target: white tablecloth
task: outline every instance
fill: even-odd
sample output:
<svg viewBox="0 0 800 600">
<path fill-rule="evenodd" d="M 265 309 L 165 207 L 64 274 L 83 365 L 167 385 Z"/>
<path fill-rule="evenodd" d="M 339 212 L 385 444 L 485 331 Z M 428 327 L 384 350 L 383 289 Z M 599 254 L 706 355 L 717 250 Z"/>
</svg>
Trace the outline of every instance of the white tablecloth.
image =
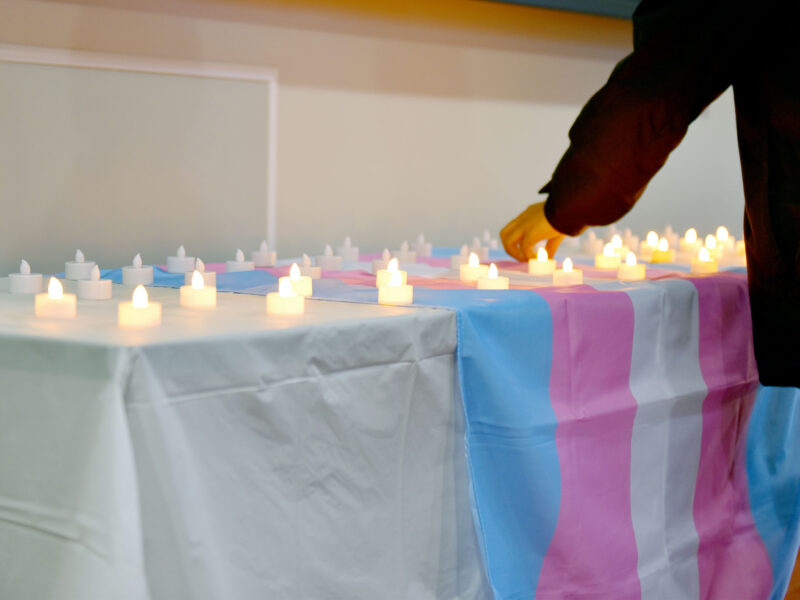
<svg viewBox="0 0 800 600">
<path fill-rule="evenodd" d="M 461 410 L 454 365 L 456 326 L 454 312 L 310 301 L 301 320 L 267 319 L 263 298 L 220 293 L 218 310 L 203 313 L 178 309 L 176 290 L 151 289 L 151 298 L 165 303 L 163 328 L 129 333 L 116 328 L 116 302 L 130 297 L 130 289 L 116 286 L 114 302 L 80 302 L 76 321 L 52 322 L 33 319 L 32 298 L 8 295 L 0 280 L 0 598 L 7 600 L 154 599 L 474 598 L 488 596 L 473 529 L 465 467 Z"/>
</svg>

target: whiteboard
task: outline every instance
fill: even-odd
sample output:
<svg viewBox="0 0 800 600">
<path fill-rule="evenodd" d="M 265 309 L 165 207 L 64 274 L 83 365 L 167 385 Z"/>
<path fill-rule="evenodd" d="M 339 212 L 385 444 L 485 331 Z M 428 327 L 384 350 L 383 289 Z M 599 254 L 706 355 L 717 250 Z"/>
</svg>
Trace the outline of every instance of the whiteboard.
<svg viewBox="0 0 800 600">
<path fill-rule="evenodd" d="M 54 60 L 40 61 L 41 53 L 30 53 L 38 62 L 19 61 L 20 51 L 0 55 L 0 275 L 16 269 L 24 256 L 37 272 L 58 272 L 78 248 L 103 268 L 126 265 L 138 251 L 146 264 L 160 264 L 183 243 L 188 253 L 210 262 L 232 258 L 238 247 L 248 253 L 268 236 L 270 211 L 274 220 L 274 168 L 274 104 L 276 79 L 268 70 L 255 77 L 239 77 L 235 68 L 208 68 L 200 63 L 174 63 L 71 52 L 53 55 Z"/>
</svg>

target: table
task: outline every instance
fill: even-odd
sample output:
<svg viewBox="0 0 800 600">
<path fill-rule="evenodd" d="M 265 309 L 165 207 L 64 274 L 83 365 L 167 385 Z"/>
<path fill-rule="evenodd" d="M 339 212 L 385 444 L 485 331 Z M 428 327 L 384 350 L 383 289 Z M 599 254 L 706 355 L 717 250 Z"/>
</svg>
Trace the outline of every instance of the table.
<svg viewBox="0 0 800 600">
<path fill-rule="evenodd" d="M 456 321 L 453 312 L 310 300 L 300 327 L 285 319 L 266 319 L 263 297 L 221 293 L 216 313 L 178 311 L 175 290 L 151 288 L 151 298 L 165 304 L 162 329 L 126 333 L 115 328 L 116 302 L 79 302 L 80 321 L 55 323 L 32 318 L 32 298 L 7 295 L 0 285 L 0 594 L 3 599 L 65 598 L 195 599 L 212 598 L 478 598 L 487 594 L 472 523 L 462 442 L 463 428 L 455 370 Z M 115 300 L 127 299 L 131 291 L 114 285 Z"/>
</svg>

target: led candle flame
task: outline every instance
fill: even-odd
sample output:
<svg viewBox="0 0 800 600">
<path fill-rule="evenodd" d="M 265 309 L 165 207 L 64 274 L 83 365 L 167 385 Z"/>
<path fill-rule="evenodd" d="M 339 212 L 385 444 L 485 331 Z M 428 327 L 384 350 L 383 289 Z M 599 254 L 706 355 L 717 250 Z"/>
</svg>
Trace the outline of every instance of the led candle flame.
<svg viewBox="0 0 800 600">
<path fill-rule="evenodd" d="M 325 245 L 323 255 L 326 257 L 332 257 L 333 255 L 333 250 L 331 246 L 329 245 Z"/>
<path fill-rule="evenodd" d="M 659 240 L 657 233 L 654 231 L 649 231 L 646 238 L 646 244 L 649 246 L 654 248 L 658 246 Z"/>
<path fill-rule="evenodd" d="M 74 262 L 79 263 L 84 263 L 85 259 L 84 255 L 80 249 L 76 249 L 75 257 Z"/>
<path fill-rule="evenodd" d="M 297 279 L 292 279 L 290 270 L 290 277 L 279 277 L 278 288 L 278 292 L 272 292 L 267 294 L 266 301 L 266 311 L 269 316 L 288 316 L 303 315 L 305 306 L 305 297 L 297 293 L 294 284 L 299 281 L 307 278 L 310 283 L 310 278 L 301 276 L 297 272 Z"/>
<path fill-rule="evenodd" d="M 381 259 L 387 262 L 387 266 L 390 259 L 391 259 L 391 255 L 388 249 L 385 248 L 382 253 L 381 255 Z"/>
<path fill-rule="evenodd" d="M 547 252 L 544 247 L 540 247 L 537 252 L 537 260 L 541 262 L 546 261 L 549 259 Z"/>
<path fill-rule="evenodd" d="M 709 234 L 706 238 L 705 241 L 705 245 L 708 250 L 715 250 L 717 245 L 717 240 L 714 236 Z"/>
<path fill-rule="evenodd" d="M 179 258 L 186 258 L 186 254 L 185 247 L 181 244 L 177 250 L 176 255 Z"/>
<path fill-rule="evenodd" d="M 669 250 L 669 245 L 667 240 L 665 237 L 661 237 L 658 243 L 658 250 L 662 252 L 665 252 Z"/>
<path fill-rule="evenodd" d="M 341 270 L 342 266 L 342 256 L 334 256 L 333 248 L 329 245 L 326 244 L 323 251 L 323 254 L 315 257 L 315 265 L 321 269 L 328 270 Z"/>
<path fill-rule="evenodd" d="M 645 265 L 641 265 L 637 264 L 637 260 L 635 254 L 629 251 L 626 255 L 625 259 L 625 263 L 620 265 L 618 272 L 618 278 L 625 281 L 644 280 L 646 276 Z"/>
<path fill-rule="evenodd" d="M 407 284 L 407 272 L 405 271 L 399 270 L 399 262 L 397 258 L 392 258 L 388 263 L 387 268 L 378 270 L 376 274 L 376 287 L 380 288 L 381 286 L 386 285 L 391 281 L 396 273 L 400 279 L 401 284 Z"/>
<path fill-rule="evenodd" d="M 312 279 L 319 279 L 321 276 L 321 268 L 318 266 L 313 266 L 310 258 L 307 254 L 303 254 L 300 267 L 300 273 L 301 275 L 310 277 Z"/>
<path fill-rule="evenodd" d="M 348 236 L 347 235 L 344 241 L 344 247 L 347 248 L 351 248 L 352 245 L 351 238 Z"/>
<path fill-rule="evenodd" d="M 51 277 L 48 284 L 48 297 L 51 299 L 61 299 L 63 296 L 63 287 L 59 280 L 55 277 Z"/>
<path fill-rule="evenodd" d="M 266 253 L 270 252 L 269 251 L 269 247 L 266 241 L 264 240 L 263 239 L 259 247 L 259 252 Z"/>
<path fill-rule="evenodd" d="M 425 241 L 425 237 L 423 233 L 419 233 L 417 237 L 416 242 L 414 246 L 415 251 L 418 256 L 426 257 L 430 257 L 432 254 L 432 244 Z"/>
<path fill-rule="evenodd" d="M 697 232 L 695 228 L 691 228 L 686 231 L 684 240 L 689 244 L 693 244 L 697 242 Z"/>
<path fill-rule="evenodd" d="M 395 270 L 390 272 L 389 280 L 386 285 L 397 287 L 403 285 L 401 275 L 399 271 Z"/>
<path fill-rule="evenodd" d="M 16 294 L 34 294 L 42 291 L 43 281 L 42 275 L 38 273 L 31 273 L 31 268 L 28 262 L 23 258 L 20 263 L 19 273 L 9 273 L 9 292 Z"/>
<path fill-rule="evenodd" d="M 595 267 L 604 270 L 618 270 L 620 265 L 620 258 L 617 251 L 613 245 L 613 243 L 608 243 L 604 245 L 602 254 L 595 255 Z"/>
<path fill-rule="evenodd" d="M 719 242 L 727 242 L 729 235 L 727 228 L 723 226 L 719 226 L 716 231 L 716 237 Z"/>
<path fill-rule="evenodd" d="M 311 265 L 311 261 L 310 257 L 306 254 L 304 253 L 302 256 L 302 263 L 303 267 L 310 267 Z"/>
<path fill-rule="evenodd" d="M 470 252 L 467 264 L 462 264 L 460 267 L 460 280 L 467 283 L 476 282 L 482 277 L 487 277 L 488 273 L 488 266 L 480 264 L 478 256 L 475 252 Z"/>
<path fill-rule="evenodd" d="M 467 264 L 468 262 L 469 248 L 467 244 L 463 244 L 460 249 L 458 254 L 451 255 L 451 269 L 459 269 L 461 265 Z"/>
<path fill-rule="evenodd" d="M 509 285 L 509 277 L 499 276 L 496 264 L 492 263 L 488 269 L 487 276 L 479 278 L 477 282 L 477 289 L 508 289 Z"/>
<path fill-rule="evenodd" d="M 622 239 L 620 235 L 616 234 L 614 234 L 611 239 L 611 240 L 610 244 L 613 249 L 621 249 L 622 247 Z"/>
<path fill-rule="evenodd" d="M 195 267 L 194 271 L 196 272 L 203 273 L 205 272 L 205 266 L 203 261 L 199 258 L 197 258 L 195 262 Z"/>
<path fill-rule="evenodd" d="M 530 275 L 545 276 L 551 276 L 555 269 L 555 260 L 549 258 L 546 250 L 544 247 L 540 247 L 537 252 L 537 258 L 528 260 L 528 272 Z"/>
<path fill-rule="evenodd" d="M 279 277 L 279 291 L 281 284 L 288 285 L 294 294 L 303 297 L 310 297 L 313 292 L 312 278 L 301 274 L 301 270 L 296 263 L 293 263 L 289 270 L 289 274 L 288 277 Z"/>
<path fill-rule="evenodd" d="M 31 273 L 31 269 L 29 264 L 26 260 L 22 259 L 20 264 L 19 273 L 22 275 L 30 275 Z"/>
<path fill-rule="evenodd" d="M 569 258 L 565 258 L 561 269 L 556 269 L 553 273 L 553 286 L 564 286 L 579 285 L 583 283 L 583 271 L 573 268 L 573 261 Z"/>
<path fill-rule="evenodd" d="M 99 267 L 95 264 L 92 269 L 90 275 L 90 281 L 99 281 L 100 279 L 100 272 Z"/>
<path fill-rule="evenodd" d="M 343 260 L 350 261 L 358 261 L 360 257 L 359 248 L 353 245 L 350 236 L 346 236 L 344 240 L 343 246 L 338 248 L 338 255 L 342 257 Z"/>
<path fill-rule="evenodd" d="M 132 305 L 134 308 L 141 309 L 147 308 L 149 298 L 146 289 L 143 285 L 138 285 L 135 289 L 132 296 Z"/>
<path fill-rule="evenodd" d="M 205 287 L 216 287 L 216 272 L 212 271 L 206 271 L 204 262 L 199 258 L 193 259 L 194 267 L 185 273 L 184 282 L 185 285 L 190 286 L 193 284 L 195 272 L 199 273 L 203 279 Z M 236 270 L 235 265 L 233 268 L 227 270 Z M 233 261 L 228 261 L 229 263 Z"/>
<path fill-rule="evenodd" d="M 710 274 L 718 272 L 718 263 L 711 255 L 711 251 L 706 247 L 700 247 L 697 257 L 692 259 L 691 264 L 691 274 Z"/>
<path fill-rule="evenodd" d="M 469 253 L 469 249 L 467 245 L 465 244 L 463 244 L 460 249 L 460 255 L 467 257 Z"/>
<path fill-rule="evenodd" d="M 244 261 L 244 254 L 242 250 L 241 249 L 237 249 L 235 255 L 235 261 L 239 263 L 245 262 Z"/>
<path fill-rule="evenodd" d="M 691 228 L 686 231 L 684 237 L 680 240 L 679 244 L 681 252 L 688 254 L 695 254 L 697 250 L 702 244 L 698 239 L 696 228 Z"/>
<path fill-rule="evenodd" d="M 142 260 L 141 256 L 138 252 L 134 257 L 132 261 L 132 266 L 135 268 L 141 268 L 142 266 Z"/>
<path fill-rule="evenodd" d="M 195 270 L 192 275 L 191 284 L 192 288 L 197 290 L 202 289 L 206 286 L 202 274 L 197 270 Z"/>
<path fill-rule="evenodd" d="M 403 252 L 408 252 L 409 250 L 409 244 L 407 240 L 405 241 L 403 241 L 400 246 L 400 251 Z"/>
</svg>

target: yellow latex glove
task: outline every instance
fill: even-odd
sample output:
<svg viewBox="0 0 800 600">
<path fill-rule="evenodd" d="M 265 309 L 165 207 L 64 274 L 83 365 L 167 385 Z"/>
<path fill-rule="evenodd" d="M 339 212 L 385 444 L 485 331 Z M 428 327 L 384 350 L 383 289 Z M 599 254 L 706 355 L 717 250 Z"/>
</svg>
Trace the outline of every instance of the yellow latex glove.
<svg viewBox="0 0 800 600">
<path fill-rule="evenodd" d="M 500 235 L 504 248 L 508 254 L 520 261 L 526 261 L 536 256 L 534 248 L 537 243 L 546 240 L 545 247 L 549 257 L 552 258 L 560 244 L 566 236 L 554 229 L 546 219 L 544 211 L 544 202 L 532 204 L 511 221 L 501 230 Z"/>
</svg>

